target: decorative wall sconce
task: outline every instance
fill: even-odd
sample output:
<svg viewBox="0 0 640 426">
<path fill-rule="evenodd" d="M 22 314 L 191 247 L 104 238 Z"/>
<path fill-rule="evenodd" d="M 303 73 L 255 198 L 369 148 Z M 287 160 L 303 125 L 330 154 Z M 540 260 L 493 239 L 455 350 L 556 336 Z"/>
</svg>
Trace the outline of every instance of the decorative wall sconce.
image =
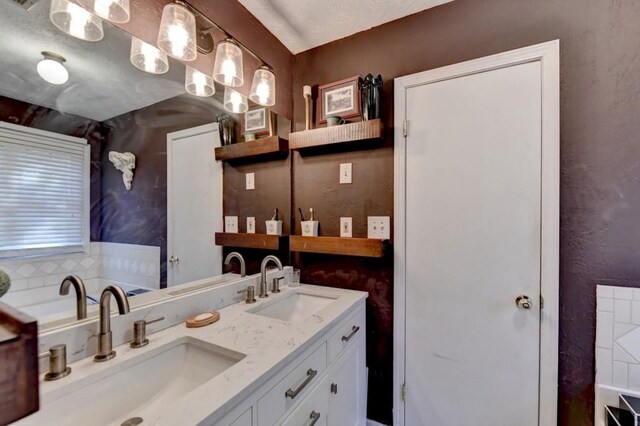
<svg viewBox="0 0 640 426">
<path fill-rule="evenodd" d="M 131 63 L 139 69 L 152 74 L 163 74 L 169 71 L 169 67 L 168 58 L 166 54 L 155 47 L 137 38 L 132 36 L 130 59 Z"/>
<path fill-rule="evenodd" d="M 233 39 L 227 38 L 226 40 L 218 44 L 214 66 L 213 77 L 215 81 L 228 87 L 239 87 L 244 84 L 243 75 L 243 57 L 241 49 Z"/>
<path fill-rule="evenodd" d="M 197 55 L 196 30 L 196 19 L 194 14 L 186 7 L 180 3 L 170 3 L 164 6 L 161 21 L 157 42 L 158 48 L 170 56 L 183 61 L 192 61 L 196 59 Z"/>
<path fill-rule="evenodd" d="M 135 155 L 129 152 L 119 153 L 115 151 L 111 151 L 109 154 L 109 161 L 113 163 L 116 169 L 123 173 L 123 181 L 126 189 L 130 191 L 134 175 L 133 169 L 135 169 L 135 162 L 136 158 Z"/>
<path fill-rule="evenodd" d="M 256 70 L 254 74 L 250 96 L 250 99 L 257 104 L 265 106 L 271 106 L 275 104 L 275 76 L 270 67 L 263 65 Z"/>
<path fill-rule="evenodd" d="M 186 66 L 185 83 L 185 89 L 189 94 L 201 97 L 207 97 L 215 94 L 215 88 L 212 77 L 201 72 L 189 66 Z"/>
<path fill-rule="evenodd" d="M 116 23 L 127 23 L 130 19 L 130 11 L 129 0 L 77 0 L 77 3 L 92 13 L 103 19 Z"/>
<path fill-rule="evenodd" d="M 232 89 L 228 87 L 225 87 L 224 100 L 223 104 L 225 109 L 226 110 L 233 113 L 245 113 L 248 109 L 248 105 L 247 98 L 243 95 Z"/>
<path fill-rule="evenodd" d="M 76 4 L 72 3 L 67 0 L 52 0 L 50 7 L 50 20 L 56 27 L 67 34 L 82 40 L 95 42 L 100 40 L 104 37 L 104 33 L 101 19 Z"/>
</svg>

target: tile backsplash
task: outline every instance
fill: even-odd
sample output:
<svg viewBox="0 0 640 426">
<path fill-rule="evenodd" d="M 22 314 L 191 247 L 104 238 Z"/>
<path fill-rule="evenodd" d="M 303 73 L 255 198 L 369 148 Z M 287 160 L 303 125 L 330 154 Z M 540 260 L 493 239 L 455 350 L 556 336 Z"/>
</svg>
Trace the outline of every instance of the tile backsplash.
<svg viewBox="0 0 640 426">
<path fill-rule="evenodd" d="M 598 285 L 597 291 L 596 346 L 596 383 L 633 390 L 640 391 L 640 288 L 618 287 Z"/>
<path fill-rule="evenodd" d="M 11 278 L 12 282 L 10 293 L 48 286 L 57 286 L 66 275 L 75 274 L 84 279 L 102 278 L 122 282 L 133 285 L 155 289 L 159 288 L 160 280 L 160 247 L 100 242 L 90 242 L 88 253 L 75 253 L 51 256 L 35 257 L 16 259 L 0 259 L 0 269 L 4 270 Z"/>
</svg>

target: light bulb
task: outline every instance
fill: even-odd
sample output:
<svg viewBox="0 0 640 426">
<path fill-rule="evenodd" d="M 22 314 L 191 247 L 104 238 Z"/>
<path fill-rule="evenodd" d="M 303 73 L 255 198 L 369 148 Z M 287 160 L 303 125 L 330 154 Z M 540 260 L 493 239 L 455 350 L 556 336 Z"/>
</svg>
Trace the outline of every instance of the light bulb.
<svg viewBox="0 0 640 426">
<path fill-rule="evenodd" d="M 250 95 L 251 100 L 260 105 L 267 106 L 271 106 L 275 104 L 275 76 L 270 67 L 264 65 L 256 69 L 252 83 Z"/>
<path fill-rule="evenodd" d="M 113 4 L 113 0 L 94 0 L 94 10 L 97 15 L 105 19 L 108 19 L 111 5 Z"/>
<path fill-rule="evenodd" d="M 219 43 L 216 52 L 213 73 L 213 80 L 228 87 L 237 87 L 242 86 L 244 82 L 243 77 L 243 56 L 240 48 L 234 40 L 228 39 Z"/>
<path fill-rule="evenodd" d="M 182 27 L 177 25 L 173 25 L 168 29 L 169 37 L 172 42 L 171 48 L 171 52 L 174 57 L 178 57 L 181 56 L 184 50 L 187 45 L 189 37 L 187 31 Z"/>
<path fill-rule="evenodd" d="M 224 98 L 224 108 L 228 111 L 235 113 L 245 113 L 248 109 L 248 102 L 246 97 L 232 89 L 228 87 L 225 87 Z"/>
<path fill-rule="evenodd" d="M 190 94 L 202 97 L 211 96 L 215 93 L 215 89 L 212 77 L 201 72 L 187 65 L 185 76 L 185 90 Z"/>
<path fill-rule="evenodd" d="M 77 7 L 70 7 L 69 12 L 70 18 L 69 31 L 72 36 L 82 39 L 84 36 L 85 28 L 91 17 L 91 14 L 85 10 L 81 8 L 76 6 Z"/>
<path fill-rule="evenodd" d="M 232 85 L 236 72 L 236 66 L 232 59 L 225 59 L 222 65 L 222 72 L 224 75 L 224 84 L 228 86 Z"/>
<path fill-rule="evenodd" d="M 266 82 L 263 82 L 259 83 L 256 90 L 256 94 L 258 98 L 260 104 L 264 104 L 268 102 L 268 98 L 270 90 L 269 86 Z"/>
<path fill-rule="evenodd" d="M 44 59 L 39 62 L 37 66 L 37 72 L 44 80 L 52 84 L 59 85 L 66 83 L 69 77 L 69 73 L 63 64 L 66 60 L 62 57 L 50 52 L 42 52 Z"/>
<path fill-rule="evenodd" d="M 186 61 L 194 61 L 197 57 L 196 34 L 196 22 L 195 15 L 183 5 L 174 3 L 170 3 L 164 6 L 162 16 L 157 42 L 158 49 L 179 60 Z"/>
</svg>

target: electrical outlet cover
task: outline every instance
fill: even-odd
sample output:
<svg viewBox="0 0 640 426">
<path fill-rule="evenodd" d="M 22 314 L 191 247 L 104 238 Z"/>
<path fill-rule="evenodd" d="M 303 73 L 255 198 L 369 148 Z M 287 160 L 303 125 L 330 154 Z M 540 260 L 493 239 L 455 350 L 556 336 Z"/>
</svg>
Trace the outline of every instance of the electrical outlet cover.
<svg viewBox="0 0 640 426">
<path fill-rule="evenodd" d="M 377 239 L 390 239 L 390 217 L 386 216 L 368 216 L 368 238 Z"/>
<path fill-rule="evenodd" d="M 352 238 L 352 218 L 350 217 L 341 217 L 340 220 L 340 237 Z"/>
<path fill-rule="evenodd" d="M 255 217 L 247 217 L 247 233 L 255 233 Z"/>
<path fill-rule="evenodd" d="M 245 178 L 246 176 L 246 190 L 254 190 L 255 188 L 255 173 L 246 173 Z"/>
<path fill-rule="evenodd" d="M 352 163 L 342 163 L 344 164 L 340 164 L 340 174 L 339 183 L 342 184 L 351 184 L 352 182 Z"/>
<path fill-rule="evenodd" d="M 236 216 L 225 216 L 225 232 L 228 233 L 238 233 L 238 217 Z"/>
</svg>

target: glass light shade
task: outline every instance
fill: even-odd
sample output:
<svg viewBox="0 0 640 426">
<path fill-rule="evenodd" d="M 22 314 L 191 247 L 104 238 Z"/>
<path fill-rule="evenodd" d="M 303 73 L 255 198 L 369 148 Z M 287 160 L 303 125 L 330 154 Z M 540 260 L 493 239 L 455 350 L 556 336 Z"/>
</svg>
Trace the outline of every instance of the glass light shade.
<svg viewBox="0 0 640 426">
<path fill-rule="evenodd" d="M 262 66 L 255 71 L 250 94 L 250 99 L 256 103 L 265 106 L 271 106 L 275 104 L 275 76 L 268 66 Z"/>
<path fill-rule="evenodd" d="M 155 47 L 135 37 L 132 37 L 130 56 L 131 63 L 139 69 L 146 72 L 154 74 L 165 74 L 169 69 L 169 65 L 167 55 Z"/>
<path fill-rule="evenodd" d="M 69 73 L 63 64 L 64 59 L 53 56 L 45 55 L 45 58 L 38 63 L 37 68 L 38 74 L 46 81 L 51 84 L 60 85 L 66 83 L 69 77 Z"/>
<path fill-rule="evenodd" d="M 99 17 L 114 23 L 127 23 L 130 19 L 130 11 L 129 0 L 76 0 L 83 7 Z"/>
<path fill-rule="evenodd" d="M 76 4 L 72 3 L 67 0 L 52 0 L 50 8 L 50 20 L 60 30 L 72 36 L 82 40 L 95 42 L 102 39 L 104 35 L 101 19 Z"/>
<path fill-rule="evenodd" d="M 213 79 L 219 83 L 229 87 L 237 87 L 242 86 L 244 82 L 243 77 L 243 55 L 239 46 L 235 42 L 228 40 L 219 43 L 216 52 L 213 74 Z"/>
<path fill-rule="evenodd" d="M 191 61 L 195 60 L 197 56 L 196 33 L 196 20 L 194 14 L 185 7 L 171 2 L 164 7 L 157 42 L 158 48 L 170 56 L 183 61 Z"/>
<path fill-rule="evenodd" d="M 215 92 L 214 83 L 212 77 L 192 68 L 193 67 L 186 66 L 185 83 L 185 89 L 189 94 L 202 97 L 212 96 Z"/>
<path fill-rule="evenodd" d="M 228 111 L 234 113 L 245 113 L 248 109 L 248 103 L 247 98 L 236 91 L 228 87 L 225 87 L 224 98 L 224 108 Z"/>
</svg>

